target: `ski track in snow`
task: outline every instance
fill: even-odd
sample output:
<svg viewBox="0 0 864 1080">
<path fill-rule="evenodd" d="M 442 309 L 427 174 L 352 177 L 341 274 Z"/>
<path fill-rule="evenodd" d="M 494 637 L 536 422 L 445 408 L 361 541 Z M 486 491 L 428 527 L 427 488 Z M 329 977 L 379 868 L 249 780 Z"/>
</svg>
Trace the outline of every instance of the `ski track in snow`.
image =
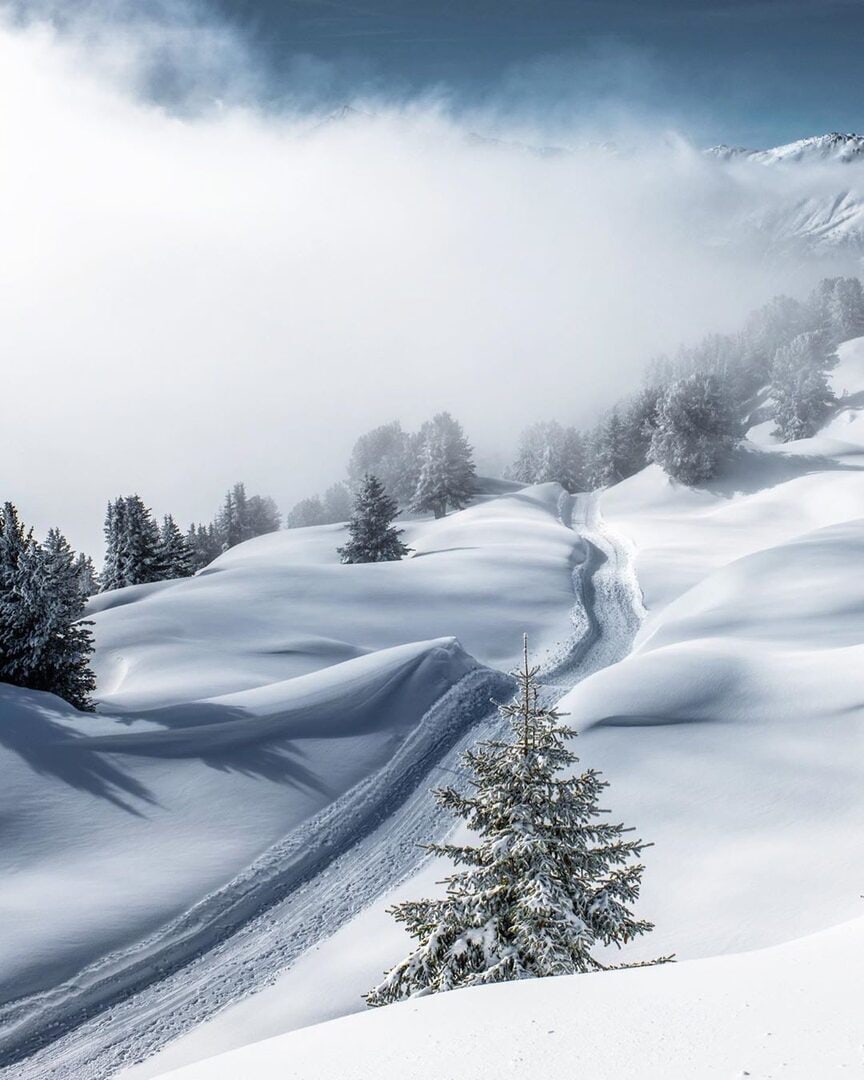
<svg viewBox="0 0 864 1080">
<path fill-rule="evenodd" d="M 225 1007 L 271 983 L 304 952 L 335 931 L 392 886 L 414 874 L 427 857 L 418 845 L 446 837 L 453 827 L 452 816 L 437 805 L 429 788 L 440 784 L 465 785 L 460 757 L 475 741 L 500 736 L 506 724 L 488 702 L 508 697 L 513 682 L 501 673 L 482 668 L 467 675 L 434 705 L 388 764 L 273 847 L 243 873 L 158 934 L 125 953 L 108 957 L 65 984 L 0 1010 L 0 1066 L 5 1076 L 31 1080 L 74 1077 L 78 1080 L 101 1080 L 143 1059 Z M 573 569 L 574 601 L 571 638 L 545 658 L 541 671 L 552 701 L 589 675 L 622 659 L 629 652 L 645 612 L 628 544 L 608 530 L 599 513 L 596 494 L 561 496 L 560 515 L 585 541 L 588 556 Z"/>
</svg>

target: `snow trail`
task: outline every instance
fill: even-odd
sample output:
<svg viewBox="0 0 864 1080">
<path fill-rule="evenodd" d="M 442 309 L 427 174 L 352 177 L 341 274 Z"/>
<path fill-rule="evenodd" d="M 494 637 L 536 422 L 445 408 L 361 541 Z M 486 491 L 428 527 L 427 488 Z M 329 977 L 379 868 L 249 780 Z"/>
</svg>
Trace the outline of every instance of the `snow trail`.
<svg viewBox="0 0 864 1080">
<path fill-rule="evenodd" d="M 0 1013 L 0 1065 L 9 1067 L 8 1075 L 28 1080 L 75 1076 L 77 1080 L 101 1080 L 146 1057 L 228 1005 L 272 982 L 305 951 L 334 932 L 393 885 L 414 874 L 427 857 L 419 845 L 446 836 L 453 826 L 452 816 L 436 804 L 431 791 L 443 774 L 456 788 L 465 782 L 459 769 L 461 755 L 476 741 L 501 736 L 505 724 L 488 702 L 508 696 L 513 682 L 500 672 L 482 668 L 468 674 L 431 708 L 417 729 L 385 767 L 284 839 L 242 874 L 150 940 L 121 955 L 109 957 L 65 985 L 10 1005 Z M 562 497 L 560 515 L 585 541 L 587 557 L 573 568 L 573 635 L 542 663 L 541 675 L 553 700 L 591 674 L 622 659 L 629 652 L 645 612 L 628 545 L 608 529 L 599 513 L 596 494 Z"/>
</svg>

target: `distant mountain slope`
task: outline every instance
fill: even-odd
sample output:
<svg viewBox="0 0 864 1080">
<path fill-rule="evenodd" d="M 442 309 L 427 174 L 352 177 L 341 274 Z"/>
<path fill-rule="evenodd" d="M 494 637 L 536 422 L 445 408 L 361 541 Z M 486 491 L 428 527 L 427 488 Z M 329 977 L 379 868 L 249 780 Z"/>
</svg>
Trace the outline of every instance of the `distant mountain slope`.
<svg viewBox="0 0 864 1080">
<path fill-rule="evenodd" d="M 853 133 L 845 134 L 834 132 L 803 139 L 769 149 L 749 149 L 741 147 L 732 147 L 722 144 L 709 148 L 705 153 L 723 160 L 745 160 L 766 164 L 798 162 L 832 162 L 845 164 L 860 161 L 864 156 L 864 136 Z"/>
</svg>

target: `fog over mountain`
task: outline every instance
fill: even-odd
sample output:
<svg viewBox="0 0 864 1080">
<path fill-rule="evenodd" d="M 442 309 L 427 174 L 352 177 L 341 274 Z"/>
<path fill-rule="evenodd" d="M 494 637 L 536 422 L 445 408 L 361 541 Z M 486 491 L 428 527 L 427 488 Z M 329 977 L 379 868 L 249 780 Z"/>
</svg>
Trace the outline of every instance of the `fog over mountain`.
<svg viewBox="0 0 864 1080">
<path fill-rule="evenodd" d="M 217 102 L 188 116 L 146 102 L 128 80 L 147 44 L 108 34 L 69 37 L 38 22 L 0 29 L 0 58 L 10 98 L 21 104 L 2 118 L 7 165 L 0 181 L 4 236 L 2 304 L 10 395 L 33 406 L 5 417 L 4 489 L 41 531 L 61 523 L 75 543 L 99 554 L 104 503 L 113 495 L 135 489 L 160 513 L 171 510 L 181 521 L 210 517 L 225 487 L 238 478 L 273 495 L 282 506 L 341 477 L 350 446 L 360 431 L 398 416 L 412 427 L 440 408 L 459 414 L 482 459 L 511 449 L 519 428 L 541 415 L 579 424 L 638 378 L 648 358 L 708 331 L 734 329 L 744 313 L 779 291 L 805 292 L 821 274 L 858 265 L 862 242 L 859 165 L 800 153 L 789 168 L 762 169 L 759 155 L 704 153 L 683 136 L 619 119 L 607 132 L 580 129 L 578 116 L 559 153 L 537 153 L 546 133 L 448 114 L 445 97 L 400 105 L 360 101 L 348 112 L 271 111 Z"/>
</svg>

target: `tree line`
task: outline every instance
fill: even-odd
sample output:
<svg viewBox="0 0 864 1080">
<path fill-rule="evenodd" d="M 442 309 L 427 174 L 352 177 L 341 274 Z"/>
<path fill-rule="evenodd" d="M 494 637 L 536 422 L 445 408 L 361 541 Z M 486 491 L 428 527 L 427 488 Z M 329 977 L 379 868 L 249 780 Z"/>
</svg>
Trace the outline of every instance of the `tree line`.
<svg viewBox="0 0 864 1080">
<path fill-rule="evenodd" d="M 301 500 L 288 512 L 286 524 L 290 528 L 345 522 L 354 509 L 354 497 L 368 476 L 374 476 L 400 509 L 432 513 L 437 519 L 451 510 L 465 508 L 474 493 L 476 476 L 472 450 L 461 424 L 446 411 L 438 414 L 413 433 L 404 431 L 398 419 L 375 428 L 357 438 L 347 465 L 347 482 L 334 483 L 324 494 Z"/>
<path fill-rule="evenodd" d="M 516 459 L 506 472 L 509 478 L 525 483 L 557 481 L 570 491 L 589 490 L 617 483 L 655 461 L 675 480 L 692 485 L 715 476 L 726 453 L 738 444 L 750 423 L 760 418 L 774 419 L 774 436 L 786 442 L 813 436 L 828 416 L 833 402 L 827 376 L 835 364 L 838 343 L 864 334 L 864 291 L 857 277 L 824 278 L 804 302 L 780 295 L 750 315 L 739 334 L 708 336 L 694 346 L 682 348 L 674 358 L 661 357 L 650 363 L 643 389 L 613 407 L 587 432 L 552 422 L 538 422 L 523 430 Z"/>
</svg>

